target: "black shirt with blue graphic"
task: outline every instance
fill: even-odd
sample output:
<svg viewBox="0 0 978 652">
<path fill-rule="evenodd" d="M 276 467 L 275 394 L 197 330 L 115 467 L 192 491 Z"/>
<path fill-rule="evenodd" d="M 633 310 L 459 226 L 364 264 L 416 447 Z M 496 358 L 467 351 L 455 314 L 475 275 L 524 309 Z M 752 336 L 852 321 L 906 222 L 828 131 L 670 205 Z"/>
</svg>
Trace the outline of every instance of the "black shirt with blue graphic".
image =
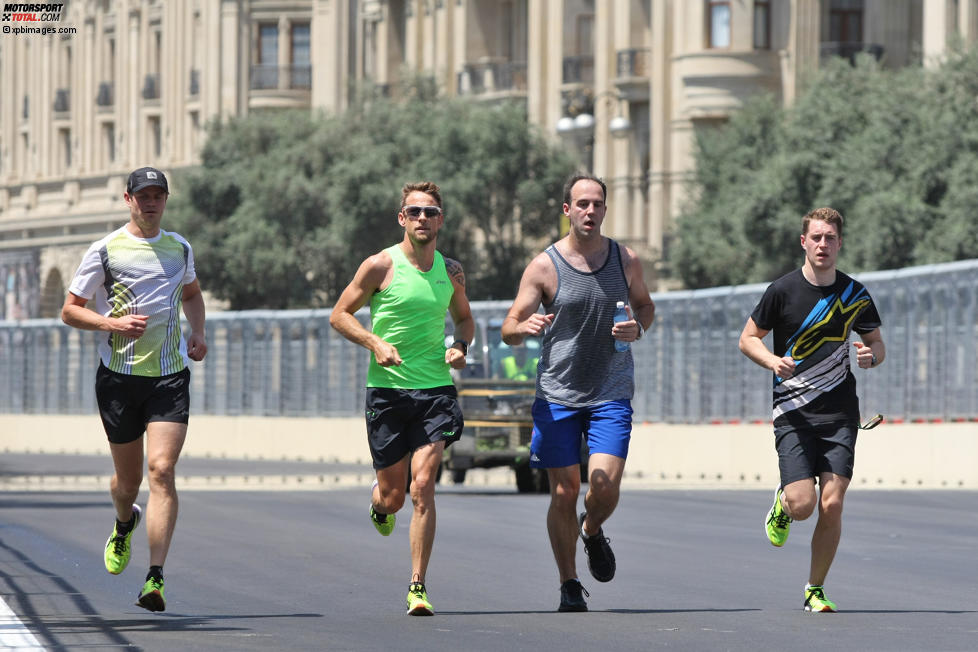
<svg viewBox="0 0 978 652">
<path fill-rule="evenodd" d="M 773 352 L 780 357 L 791 356 L 796 365 L 795 374 L 787 380 L 774 376 L 773 419 L 775 426 L 790 425 L 799 427 L 838 422 L 859 422 L 859 408 L 855 379 L 850 369 L 850 350 L 854 350 L 848 339 L 851 331 L 861 334 L 869 333 L 881 325 L 881 319 L 872 299 L 863 285 L 842 272 L 836 272 L 836 281 L 830 286 L 817 286 L 810 283 L 799 269 L 773 281 L 750 316 L 759 329 L 773 331 Z"/>
</svg>

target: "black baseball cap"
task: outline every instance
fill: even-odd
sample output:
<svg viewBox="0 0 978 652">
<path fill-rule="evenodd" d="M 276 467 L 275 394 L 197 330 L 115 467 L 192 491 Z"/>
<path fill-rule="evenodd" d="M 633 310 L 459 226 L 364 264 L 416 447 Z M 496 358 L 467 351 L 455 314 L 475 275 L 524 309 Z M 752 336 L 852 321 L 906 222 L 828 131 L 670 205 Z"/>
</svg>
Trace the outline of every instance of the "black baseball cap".
<svg viewBox="0 0 978 652">
<path fill-rule="evenodd" d="M 168 184 L 165 175 L 160 171 L 151 167 L 143 167 L 132 172 L 129 176 L 127 184 L 127 193 L 131 195 L 135 192 L 150 186 L 158 186 L 168 193 Z"/>
</svg>

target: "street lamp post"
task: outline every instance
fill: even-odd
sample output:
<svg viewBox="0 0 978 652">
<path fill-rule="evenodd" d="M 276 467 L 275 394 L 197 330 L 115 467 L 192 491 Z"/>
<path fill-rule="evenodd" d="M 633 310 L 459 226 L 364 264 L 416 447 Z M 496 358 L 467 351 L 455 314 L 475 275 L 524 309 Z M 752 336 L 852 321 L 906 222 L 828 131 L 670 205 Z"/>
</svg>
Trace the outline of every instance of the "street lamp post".
<svg viewBox="0 0 978 652">
<path fill-rule="evenodd" d="M 621 102 L 625 98 L 616 90 L 607 90 L 599 93 L 586 105 L 572 114 L 573 109 L 568 109 L 567 113 L 556 122 L 556 131 L 563 137 L 567 137 L 577 144 L 586 153 L 585 162 L 590 169 L 596 119 L 592 113 L 594 105 L 602 98 L 614 99 L 617 103 L 618 109 L 617 115 L 608 122 L 608 129 L 614 138 L 625 138 L 632 128 L 631 121 L 621 113 Z M 569 102 L 572 106 L 575 102 Z"/>
</svg>

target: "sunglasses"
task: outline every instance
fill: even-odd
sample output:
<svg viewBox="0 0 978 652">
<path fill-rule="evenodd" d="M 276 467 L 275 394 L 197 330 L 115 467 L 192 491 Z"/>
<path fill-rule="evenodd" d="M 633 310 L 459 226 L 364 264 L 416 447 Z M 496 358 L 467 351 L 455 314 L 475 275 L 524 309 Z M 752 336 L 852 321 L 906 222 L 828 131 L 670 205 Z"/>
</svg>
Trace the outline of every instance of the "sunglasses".
<svg viewBox="0 0 978 652">
<path fill-rule="evenodd" d="M 858 426 L 861 430 L 869 430 L 874 428 L 878 425 L 883 422 L 884 418 L 882 414 L 876 414 L 876 415 L 863 424 Z"/>
<path fill-rule="evenodd" d="M 402 208 L 402 212 L 409 218 L 413 220 L 417 219 L 421 216 L 422 212 L 427 219 L 432 219 L 441 215 L 443 210 L 437 206 L 427 206 L 407 205 Z"/>
</svg>

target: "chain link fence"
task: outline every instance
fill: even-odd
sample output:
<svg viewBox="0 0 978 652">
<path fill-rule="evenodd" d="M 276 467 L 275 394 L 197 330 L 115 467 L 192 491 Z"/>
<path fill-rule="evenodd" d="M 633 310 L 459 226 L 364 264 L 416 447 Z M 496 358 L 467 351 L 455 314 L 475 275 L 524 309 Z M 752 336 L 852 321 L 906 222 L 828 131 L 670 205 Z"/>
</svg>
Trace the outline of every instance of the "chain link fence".
<svg viewBox="0 0 978 652">
<path fill-rule="evenodd" d="M 344 339 L 329 326 L 329 310 L 220 312 L 207 316 L 209 355 L 192 367 L 192 412 L 197 414 L 305 417 L 318 416 L 359 416 L 362 411 L 368 352 Z M 955 421 L 978 419 L 978 260 L 855 275 L 871 292 L 881 315 L 888 358 L 881 368 L 855 371 L 864 415 L 880 412 L 892 420 Z M 642 341 L 633 346 L 636 373 L 635 420 L 676 423 L 747 422 L 770 421 L 771 374 L 748 360 L 738 349 L 739 333 L 767 284 L 653 294 L 657 319 Z M 96 341 L 105 334 L 74 330 L 54 319 L 0 323 L 0 414 L 94 414 L 94 376 L 98 361 Z M 478 320 L 504 317 L 510 302 L 473 302 L 473 312 Z M 357 316 L 366 324 L 369 313 L 364 309 Z"/>
</svg>

